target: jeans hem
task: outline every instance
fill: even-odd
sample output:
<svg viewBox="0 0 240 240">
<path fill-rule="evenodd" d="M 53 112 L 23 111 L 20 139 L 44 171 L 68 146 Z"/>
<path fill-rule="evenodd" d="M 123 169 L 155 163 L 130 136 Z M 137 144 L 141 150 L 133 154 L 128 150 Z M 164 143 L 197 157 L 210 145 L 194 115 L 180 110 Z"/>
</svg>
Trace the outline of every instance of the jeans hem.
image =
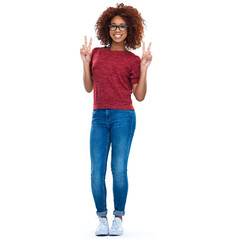
<svg viewBox="0 0 240 240">
<path fill-rule="evenodd" d="M 107 215 L 107 210 L 104 211 L 100 212 L 97 211 L 96 213 L 98 215 L 96 216 L 103 217 Z"/>
<path fill-rule="evenodd" d="M 118 216 L 124 216 L 125 215 L 125 211 L 114 210 L 113 213 L 113 215 Z"/>
</svg>

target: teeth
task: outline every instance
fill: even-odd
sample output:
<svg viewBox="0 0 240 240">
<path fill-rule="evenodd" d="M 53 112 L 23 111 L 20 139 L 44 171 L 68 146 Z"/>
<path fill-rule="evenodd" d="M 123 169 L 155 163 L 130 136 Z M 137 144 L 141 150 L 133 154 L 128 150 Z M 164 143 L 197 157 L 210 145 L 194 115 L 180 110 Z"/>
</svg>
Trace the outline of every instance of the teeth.
<svg viewBox="0 0 240 240">
<path fill-rule="evenodd" d="M 115 37 L 119 38 L 123 35 L 114 35 Z"/>
</svg>

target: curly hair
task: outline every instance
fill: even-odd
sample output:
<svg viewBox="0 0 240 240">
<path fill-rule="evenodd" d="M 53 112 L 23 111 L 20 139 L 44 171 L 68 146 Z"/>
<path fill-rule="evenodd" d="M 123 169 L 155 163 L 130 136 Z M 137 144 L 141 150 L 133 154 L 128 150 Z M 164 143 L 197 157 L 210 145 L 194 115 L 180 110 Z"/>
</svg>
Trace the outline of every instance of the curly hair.
<svg viewBox="0 0 240 240">
<path fill-rule="evenodd" d="M 144 35 L 144 31 L 145 21 L 141 16 L 137 9 L 136 9 L 131 6 L 125 6 L 122 2 L 121 4 L 117 4 L 117 8 L 111 7 L 107 8 L 100 16 L 97 21 L 95 25 L 95 29 L 98 40 L 100 40 L 100 43 L 109 47 L 110 46 L 112 42 L 112 38 L 110 37 L 108 24 L 109 25 L 110 24 L 113 17 L 118 16 L 122 17 L 126 22 L 128 26 L 127 31 L 127 36 L 124 43 L 125 47 L 129 50 L 130 49 L 135 49 L 141 46 L 141 41 Z"/>
</svg>

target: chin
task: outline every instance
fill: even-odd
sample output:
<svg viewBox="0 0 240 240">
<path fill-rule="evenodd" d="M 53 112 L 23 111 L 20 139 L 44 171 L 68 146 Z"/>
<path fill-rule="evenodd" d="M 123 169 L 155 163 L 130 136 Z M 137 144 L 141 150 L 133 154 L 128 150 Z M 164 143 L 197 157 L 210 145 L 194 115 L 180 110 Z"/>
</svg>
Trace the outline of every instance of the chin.
<svg viewBox="0 0 240 240">
<path fill-rule="evenodd" d="M 124 41 L 113 40 L 114 43 L 123 44 L 124 44 Z"/>
</svg>

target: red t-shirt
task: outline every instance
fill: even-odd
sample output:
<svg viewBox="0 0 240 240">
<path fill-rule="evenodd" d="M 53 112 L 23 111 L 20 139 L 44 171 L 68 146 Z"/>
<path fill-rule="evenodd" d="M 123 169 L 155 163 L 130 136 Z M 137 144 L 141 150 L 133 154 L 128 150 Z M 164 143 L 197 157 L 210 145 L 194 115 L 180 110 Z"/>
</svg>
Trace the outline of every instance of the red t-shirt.
<svg viewBox="0 0 240 240">
<path fill-rule="evenodd" d="M 127 110 L 131 109 L 134 110 L 132 103 L 131 97 L 132 91 L 132 85 L 139 82 L 140 74 L 140 64 L 141 60 L 139 56 L 136 55 L 129 51 L 114 51 L 110 50 L 105 47 L 101 47 L 99 48 L 95 48 L 92 50 L 90 62 L 90 72 L 93 77 L 93 92 L 94 98 L 93 109 L 105 108 Z"/>
</svg>

